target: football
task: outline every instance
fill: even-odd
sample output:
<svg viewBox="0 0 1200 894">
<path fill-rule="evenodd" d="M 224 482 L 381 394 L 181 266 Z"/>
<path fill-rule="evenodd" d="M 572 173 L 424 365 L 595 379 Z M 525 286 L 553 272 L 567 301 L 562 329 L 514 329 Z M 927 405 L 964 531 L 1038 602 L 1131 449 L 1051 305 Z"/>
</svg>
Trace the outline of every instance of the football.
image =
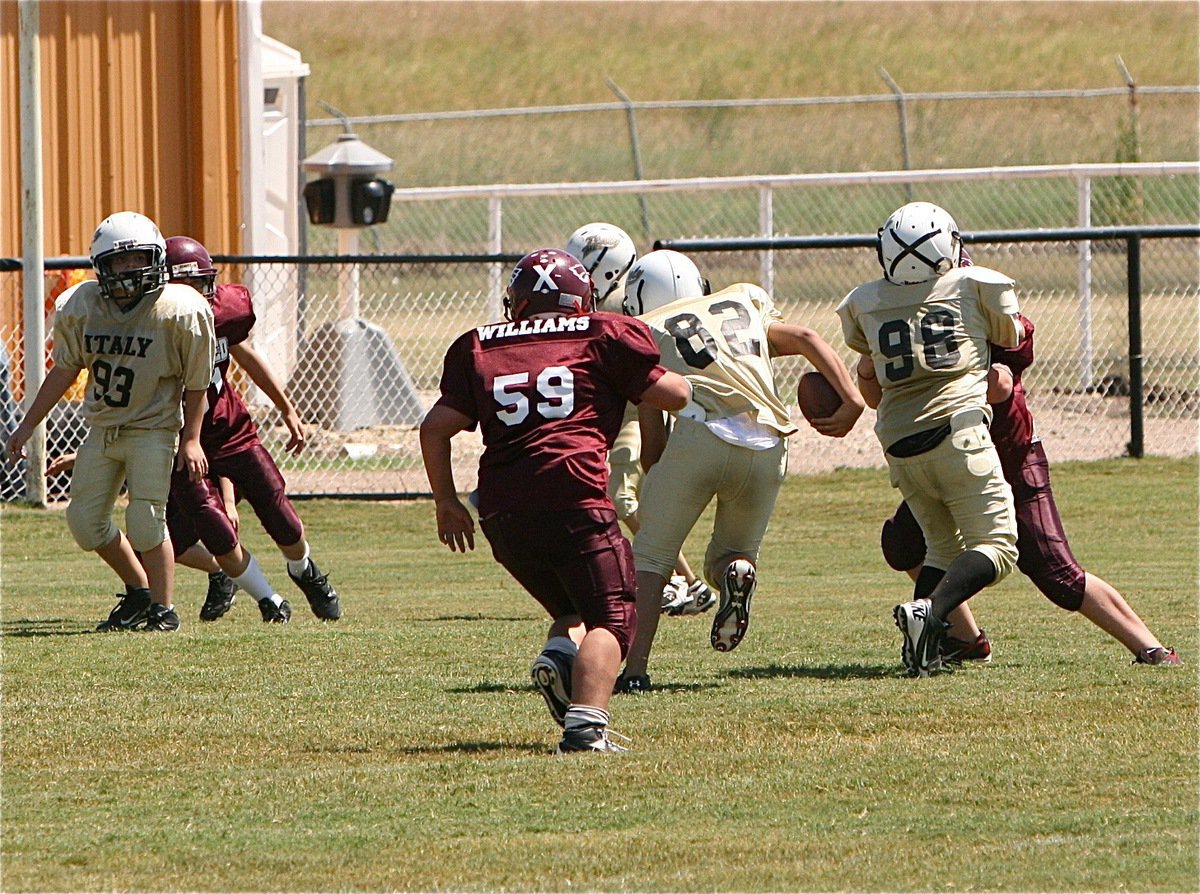
<svg viewBox="0 0 1200 894">
<path fill-rule="evenodd" d="M 813 419 L 828 417 L 838 410 L 842 403 L 842 399 L 822 373 L 810 370 L 800 377 L 797 388 L 797 402 L 802 415 L 811 423 Z"/>
</svg>

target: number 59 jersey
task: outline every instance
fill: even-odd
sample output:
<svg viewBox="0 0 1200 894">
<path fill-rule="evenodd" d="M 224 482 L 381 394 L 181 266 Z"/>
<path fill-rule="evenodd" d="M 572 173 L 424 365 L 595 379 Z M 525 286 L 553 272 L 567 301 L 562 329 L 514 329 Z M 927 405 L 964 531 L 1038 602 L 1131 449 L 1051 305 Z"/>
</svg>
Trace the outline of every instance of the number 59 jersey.
<svg viewBox="0 0 1200 894">
<path fill-rule="evenodd" d="M 463 334 L 452 344 L 445 355 L 439 402 L 479 423 L 485 450 L 480 459 L 478 497 L 481 517 L 506 509 L 553 510 L 614 508 L 607 492 L 608 473 L 607 456 L 621 426 L 627 400 L 635 401 L 665 373 L 649 329 L 638 320 L 604 312 L 486 324 Z"/>
<path fill-rule="evenodd" d="M 694 399 L 705 408 L 709 420 L 749 414 L 760 424 L 785 437 L 796 432 L 789 410 L 777 393 L 767 331 L 770 325 L 783 319 L 767 293 L 759 286 L 740 282 L 710 295 L 677 300 L 638 317 L 650 326 L 656 337 L 665 367 L 688 378 L 694 388 Z"/>
<path fill-rule="evenodd" d="M 207 389 L 213 373 L 215 340 L 213 314 L 204 298 L 190 286 L 168 283 L 157 293 L 149 293 L 131 309 L 123 311 L 101 293 L 98 281 L 86 280 L 60 296 L 54 322 L 54 364 L 70 369 L 87 369 L 88 377 L 83 411 L 91 426 L 178 430 L 182 423 L 182 391 Z"/>
<path fill-rule="evenodd" d="M 973 266 L 953 269 L 934 281 L 903 285 L 881 279 L 861 285 L 849 293 L 837 308 L 846 342 L 851 349 L 870 356 L 883 393 L 874 429 L 884 449 L 905 437 L 943 425 L 959 410 L 981 408 L 990 416 L 986 401 L 986 378 L 990 363 L 988 342 L 1005 347 L 1017 346 L 1023 329 L 1016 317 L 1019 309 L 1011 278 L 989 268 Z"/>
</svg>

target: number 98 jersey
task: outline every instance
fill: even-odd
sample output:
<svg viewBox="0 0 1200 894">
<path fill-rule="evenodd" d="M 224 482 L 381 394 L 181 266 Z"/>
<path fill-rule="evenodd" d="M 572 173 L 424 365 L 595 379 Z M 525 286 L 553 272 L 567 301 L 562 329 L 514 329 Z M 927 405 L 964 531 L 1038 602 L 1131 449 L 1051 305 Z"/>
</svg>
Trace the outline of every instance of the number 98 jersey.
<svg viewBox="0 0 1200 894">
<path fill-rule="evenodd" d="M 953 269 L 937 279 L 915 284 L 895 284 L 883 278 L 860 286 L 848 294 L 837 309 L 848 347 L 871 358 L 883 393 L 877 412 L 875 431 L 885 449 L 901 439 L 944 424 L 959 410 L 979 408 L 990 416 L 986 401 L 986 379 L 990 361 L 989 342 L 1008 348 L 1019 344 L 1022 328 L 1016 317 L 1019 309 L 1011 278 L 989 268 L 974 266 Z"/>
</svg>

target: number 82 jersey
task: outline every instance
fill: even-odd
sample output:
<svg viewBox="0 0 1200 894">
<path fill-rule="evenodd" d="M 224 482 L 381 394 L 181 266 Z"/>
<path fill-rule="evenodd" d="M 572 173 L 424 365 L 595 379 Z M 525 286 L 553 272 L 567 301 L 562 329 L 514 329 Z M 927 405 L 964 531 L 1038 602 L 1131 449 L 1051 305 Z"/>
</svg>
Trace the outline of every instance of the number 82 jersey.
<svg viewBox="0 0 1200 894">
<path fill-rule="evenodd" d="M 986 411 L 987 373 L 990 365 L 988 341 L 1006 348 L 1018 345 L 1023 328 L 1016 317 L 1019 307 L 1011 279 L 989 268 L 973 266 L 953 269 L 937 279 L 915 284 L 898 284 L 882 279 L 863 284 L 850 292 L 837 308 L 845 339 L 849 348 L 871 357 L 883 393 L 874 430 L 884 448 L 908 436 L 945 424 L 958 411 L 977 407 Z"/>
</svg>

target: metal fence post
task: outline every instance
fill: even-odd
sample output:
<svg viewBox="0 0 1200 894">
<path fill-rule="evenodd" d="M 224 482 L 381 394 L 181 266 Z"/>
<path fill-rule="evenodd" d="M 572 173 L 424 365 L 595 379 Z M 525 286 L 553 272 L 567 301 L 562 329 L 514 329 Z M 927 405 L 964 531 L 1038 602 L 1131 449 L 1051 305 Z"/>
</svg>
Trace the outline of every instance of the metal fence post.
<svg viewBox="0 0 1200 894">
<path fill-rule="evenodd" d="M 605 77 L 605 83 L 625 106 L 633 160 L 634 165 L 635 179 L 640 180 L 644 179 L 634 105 L 632 101 L 611 78 Z M 644 242 L 650 243 L 650 228 L 648 216 L 648 206 L 644 194 L 639 194 L 639 203 L 640 207 Z"/>
<path fill-rule="evenodd" d="M 1130 439 L 1127 450 L 1130 456 L 1141 459 L 1144 455 L 1143 352 L 1142 344 L 1140 236 L 1133 235 L 1127 238 L 1128 323 L 1129 333 Z"/>
<path fill-rule="evenodd" d="M 1079 388 L 1084 389 L 1092 387 L 1094 376 L 1094 361 L 1091 276 L 1092 253 L 1090 240 L 1081 240 L 1078 244 L 1078 265 L 1080 332 L 1080 371 Z M 1082 229 L 1091 228 L 1091 179 L 1087 174 L 1078 176 L 1077 184 L 1078 206 L 1077 224 Z"/>
<path fill-rule="evenodd" d="M 902 155 L 902 164 L 905 171 L 912 170 L 911 163 L 907 123 L 906 99 L 900 87 L 892 78 L 885 68 L 879 66 L 877 70 L 880 75 L 896 97 L 897 103 Z M 905 183 L 906 200 L 911 202 L 913 198 L 912 183 Z"/>
<path fill-rule="evenodd" d="M 20 27 L 20 70 L 22 209 L 23 237 L 22 242 L 23 264 L 24 368 L 25 376 L 23 405 L 27 413 L 44 380 L 45 370 L 45 336 L 44 257 L 42 195 L 41 113 L 40 94 L 39 4 L 30 0 L 23 0 L 19 5 Z M 47 498 L 46 474 L 46 422 L 42 421 L 27 443 L 26 497 L 35 504 L 45 505 Z"/>
<path fill-rule="evenodd" d="M 769 239 L 774 236 L 773 211 L 773 187 L 765 186 L 760 189 L 759 198 L 759 221 L 760 233 L 764 238 Z M 767 248 L 763 250 L 760 260 L 761 280 L 762 288 L 770 295 L 774 296 L 774 253 L 772 248 Z"/>
<path fill-rule="evenodd" d="M 502 227 L 503 209 L 502 198 L 496 194 L 488 198 L 488 253 L 498 255 L 502 253 L 503 238 Z M 487 308 L 489 321 L 503 319 L 502 286 L 503 271 L 499 262 L 488 265 L 488 276 Z"/>
</svg>

